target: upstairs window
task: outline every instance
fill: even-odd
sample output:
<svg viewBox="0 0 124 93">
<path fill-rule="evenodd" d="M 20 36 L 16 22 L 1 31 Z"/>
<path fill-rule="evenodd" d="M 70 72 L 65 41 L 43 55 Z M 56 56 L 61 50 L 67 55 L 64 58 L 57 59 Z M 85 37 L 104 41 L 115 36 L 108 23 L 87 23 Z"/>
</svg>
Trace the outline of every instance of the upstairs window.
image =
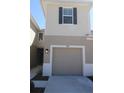
<svg viewBox="0 0 124 93">
<path fill-rule="evenodd" d="M 43 40 L 43 33 L 39 33 L 39 41 L 42 40 Z"/>
<path fill-rule="evenodd" d="M 59 10 L 59 24 L 77 24 L 77 8 L 64 8 L 60 7 Z"/>
<path fill-rule="evenodd" d="M 72 24 L 73 22 L 73 9 L 71 8 L 63 8 L 63 23 L 66 24 Z"/>
</svg>

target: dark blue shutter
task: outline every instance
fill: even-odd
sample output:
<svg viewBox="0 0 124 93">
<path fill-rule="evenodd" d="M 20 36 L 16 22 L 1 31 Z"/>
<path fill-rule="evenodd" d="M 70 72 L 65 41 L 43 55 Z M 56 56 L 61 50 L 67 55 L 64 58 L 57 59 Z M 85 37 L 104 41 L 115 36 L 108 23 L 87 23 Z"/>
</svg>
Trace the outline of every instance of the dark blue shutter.
<svg viewBox="0 0 124 93">
<path fill-rule="evenodd" d="M 73 16 L 74 24 L 77 24 L 77 8 L 73 8 Z"/>
<path fill-rule="evenodd" d="M 62 7 L 59 7 L 59 24 L 62 24 Z"/>
</svg>

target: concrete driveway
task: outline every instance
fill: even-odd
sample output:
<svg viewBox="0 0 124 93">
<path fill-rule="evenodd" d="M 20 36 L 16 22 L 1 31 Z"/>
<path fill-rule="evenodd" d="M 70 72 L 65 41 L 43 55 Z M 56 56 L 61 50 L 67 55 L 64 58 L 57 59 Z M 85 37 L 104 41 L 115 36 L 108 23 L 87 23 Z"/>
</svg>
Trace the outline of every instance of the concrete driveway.
<svg viewBox="0 0 124 93">
<path fill-rule="evenodd" d="M 81 76 L 54 76 L 50 77 L 50 78 L 48 82 L 48 86 L 46 88 L 44 93 L 93 93 L 93 85 L 92 81 L 91 81 L 85 77 Z"/>
</svg>

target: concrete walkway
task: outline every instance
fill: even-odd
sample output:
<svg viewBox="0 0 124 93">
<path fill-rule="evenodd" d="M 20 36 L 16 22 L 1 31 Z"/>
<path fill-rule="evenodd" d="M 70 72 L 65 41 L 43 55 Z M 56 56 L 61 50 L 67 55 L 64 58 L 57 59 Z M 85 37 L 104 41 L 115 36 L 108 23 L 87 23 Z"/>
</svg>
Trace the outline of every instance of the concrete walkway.
<svg viewBox="0 0 124 93">
<path fill-rule="evenodd" d="M 48 86 L 46 88 L 44 93 L 93 93 L 93 85 L 92 81 L 91 81 L 88 79 L 82 76 L 54 76 L 50 77 L 50 78 L 48 82 Z"/>
</svg>

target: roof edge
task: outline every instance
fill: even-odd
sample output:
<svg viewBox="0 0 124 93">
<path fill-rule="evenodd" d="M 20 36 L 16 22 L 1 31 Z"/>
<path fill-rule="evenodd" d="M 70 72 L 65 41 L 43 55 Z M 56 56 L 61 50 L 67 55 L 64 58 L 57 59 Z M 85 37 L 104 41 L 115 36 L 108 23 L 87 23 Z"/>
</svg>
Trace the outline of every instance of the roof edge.
<svg viewBox="0 0 124 93">
<path fill-rule="evenodd" d="M 36 21 L 32 15 L 30 13 L 30 25 L 32 23 L 33 25 L 37 30 L 38 33 L 40 31 L 40 29 Z M 31 25 L 30 27 L 32 28 Z"/>
</svg>

